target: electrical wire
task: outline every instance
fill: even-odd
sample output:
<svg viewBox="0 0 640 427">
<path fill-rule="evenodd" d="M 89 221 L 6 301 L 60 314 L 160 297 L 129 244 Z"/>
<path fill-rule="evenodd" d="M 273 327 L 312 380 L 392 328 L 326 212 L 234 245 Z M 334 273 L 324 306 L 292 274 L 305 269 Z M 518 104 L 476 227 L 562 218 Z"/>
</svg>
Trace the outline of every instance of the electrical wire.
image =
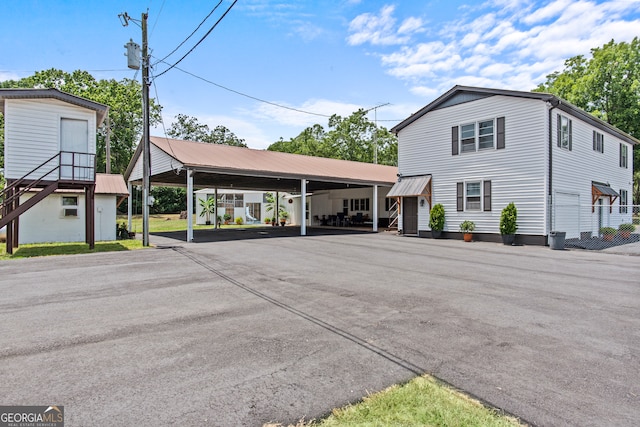
<svg viewBox="0 0 640 427">
<path fill-rule="evenodd" d="M 150 34 L 149 36 L 150 38 L 153 34 L 156 26 L 162 13 L 166 0 L 163 0 L 160 9 L 158 13 Z"/>
<path fill-rule="evenodd" d="M 174 49 L 171 52 L 161 59 L 157 61 L 153 64 L 151 65 L 156 65 L 157 63 L 162 62 L 165 60 L 174 53 L 188 41 L 201 27 L 214 12 L 219 7 L 223 0 L 220 0 L 218 3 L 210 12 L 201 22 L 191 34 L 186 38 Z"/>
<path fill-rule="evenodd" d="M 170 160 L 170 165 L 172 169 L 176 175 L 180 175 L 180 167 L 174 168 L 173 164 L 173 158 L 178 158 L 171 145 L 170 140 L 168 137 L 164 121 L 162 114 L 161 113 L 160 119 L 162 126 L 165 139 L 174 157 Z M 159 97 L 158 95 L 157 84 L 155 83 L 155 79 L 152 72 L 150 71 L 152 77 L 151 81 L 153 85 L 154 89 L 156 102 L 160 105 Z"/>
<path fill-rule="evenodd" d="M 256 97 L 224 86 L 190 72 L 176 66 L 174 66 L 175 69 L 180 71 L 195 78 L 217 87 L 244 97 L 263 103 L 288 110 L 306 114 L 329 118 L 331 115 L 324 114 L 307 111 L 283 105 L 279 104 Z"/>
<path fill-rule="evenodd" d="M 199 44 L 206 39 L 209 35 L 225 17 L 237 2 L 239 0 L 234 0 L 232 4 L 229 7 L 202 38 L 183 56 L 171 66 L 162 72 L 157 75 L 156 78 L 161 76 L 170 70 L 175 67 L 191 53 L 192 53 Z"/>
</svg>

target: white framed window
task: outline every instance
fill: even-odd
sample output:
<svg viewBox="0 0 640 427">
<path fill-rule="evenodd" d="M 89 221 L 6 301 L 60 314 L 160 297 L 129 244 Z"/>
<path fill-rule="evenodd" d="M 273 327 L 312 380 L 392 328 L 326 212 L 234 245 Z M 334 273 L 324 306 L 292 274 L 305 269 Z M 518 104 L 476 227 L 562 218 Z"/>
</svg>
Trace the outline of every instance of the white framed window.
<svg viewBox="0 0 640 427">
<path fill-rule="evenodd" d="M 628 194 L 626 190 L 621 189 L 620 192 L 620 204 L 619 213 L 624 214 L 628 213 Z"/>
<path fill-rule="evenodd" d="M 604 135 L 596 131 L 593 131 L 593 151 L 599 152 L 600 153 L 604 153 Z"/>
<path fill-rule="evenodd" d="M 62 196 L 62 218 L 74 218 L 78 217 L 78 196 Z"/>
<path fill-rule="evenodd" d="M 494 119 L 460 125 L 460 152 L 473 152 L 486 149 L 494 149 L 495 132 Z"/>
<path fill-rule="evenodd" d="M 572 149 L 572 121 L 567 117 L 563 115 L 557 114 L 558 121 L 557 125 L 558 127 L 557 132 L 558 144 L 557 142 L 558 147 L 571 151 Z"/>
<path fill-rule="evenodd" d="M 364 199 L 350 199 L 351 209 L 351 211 L 369 211 L 370 207 L 370 200 L 371 199 L 368 198 Z"/>
<path fill-rule="evenodd" d="M 465 211 L 481 211 L 481 181 L 474 181 L 472 182 L 465 182 Z"/>
<path fill-rule="evenodd" d="M 494 146 L 494 120 L 486 120 L 478 123 L 478 150 L 488 149 L 492 149 Z"/>
<path fill-rule="evenodd" d="M 628 168 L 628 148 L 626 144 L 622 143 L 620 143 L 620 167 L 624 168 Z"/>
<path fill-rule="evenodd" d="M 460 126 L 460 134 L 461 148 L 461 152 L 471 152 L 476 151 L 476 134 L 475 130 L 477 124 L 473 123 L 471 124 L 467 124 Z"/>
</svg>

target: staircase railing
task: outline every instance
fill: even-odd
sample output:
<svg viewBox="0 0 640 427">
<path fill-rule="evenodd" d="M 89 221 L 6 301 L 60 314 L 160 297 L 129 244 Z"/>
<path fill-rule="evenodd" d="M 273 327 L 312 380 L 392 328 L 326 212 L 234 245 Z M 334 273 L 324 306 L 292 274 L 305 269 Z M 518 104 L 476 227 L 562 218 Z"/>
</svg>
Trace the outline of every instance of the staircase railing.
<svg viewBox="0 0 640 427">
<path fill-rule="evenodd" d="M 399 206 L 398 199 L 394 199 L 394 203 L 390 206 L 389 213 L 390 219 L 388 228 L 397 228 L 398 226 L 399 212 Z"/>
<path fill-rule="evenodd" d="M 19 179 L 11 182 L 7 187 L 0 192 L 0 199 L 2 202 L 0 205 L 0 211 L 3 215 L 8 213 L 8 208 L 18 201 L 20 197 L 34 188 L 41 186 L 43 182 L 53 181 L 82 182 L 91 182 L 95 181 L 95 154 L 89 153 L 82 153 L 61 151 L 34 168 Z M 45 179 L 58 171 L 52 179 Z M 29 177 L 35 175 L 39 178 L 33 179 L 28 179 Z M 21 189 L 18 191 L 13 191 L 17 188 Z"/>
</svg>

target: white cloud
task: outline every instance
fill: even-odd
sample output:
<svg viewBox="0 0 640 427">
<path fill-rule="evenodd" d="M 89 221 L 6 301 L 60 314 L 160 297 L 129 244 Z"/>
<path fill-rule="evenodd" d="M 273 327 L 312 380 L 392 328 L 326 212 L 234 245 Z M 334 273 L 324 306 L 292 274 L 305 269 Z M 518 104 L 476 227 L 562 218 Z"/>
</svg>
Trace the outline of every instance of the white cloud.
<svg viewBox="0 0 640 427">
<path fill-rule="evenodd" d="M 398 30 L 398 34 L 410 34 L 416 32 L 420 32 L 424 31 L 423 28 L 424 23 L 422 19 L 414 17 L 410 17 L 405 20 L 401 25 Z"/>
<path fill-rule="evenodd" d="M 14 80 L 18 80 L 22 78 L 21 76 L 15 73 L 11 72 L 4 72 L 0 71 L 0 81 Z"/>
<path fill-rule="evenodd" d="M 407 25 L 416 41 L 411 43 L 394 31 L 393 7 L 387 5 L 378 16 L 363 14 L 352 21 L 352 44 L 370 43 L 376 46 L 383 32 L 399 44 L 392 52 L 386 49 L 377 54 L 389 74 L 412 84 L 410 92 L 422 96 L 428 96 L 457 84 L 494 87 L 506 87 L 523 90 L 532 89 L 553 71 L 561 70 L 566 59 L 581 54 L 588 57 L 592 48 L 601 46 L 613 39 L 617 42 L 628 41 L 638 35 L 640 4 L 639 0 L 556 0 L 535 3 L 531 0 L 489 0 L 478 6 L 459 9 L 454 20 L 430 24 L 429 32 L 417 32 L 419 20 Z M 375 36 L 373 29 L 385 29 Z"/>
<path fill-rule="evenodd" d="M 352 20 L 349 25 L 349 30 L 350 34 L 347 39 L 348 43 L 353 46 L 361 45 L 367 43 L 374 45 L 395 45 L 409 43 L 411 34 L 418 33 L 423 31 L 423 22 L 421 18 L 412 17 L 405 19 L 401 25 L 396 30 L 396 19 L 392 16 L 396 6 L 386 5 L 380 11 L 378 15 L 367 13 L 359 15 Z"/>
</svg>

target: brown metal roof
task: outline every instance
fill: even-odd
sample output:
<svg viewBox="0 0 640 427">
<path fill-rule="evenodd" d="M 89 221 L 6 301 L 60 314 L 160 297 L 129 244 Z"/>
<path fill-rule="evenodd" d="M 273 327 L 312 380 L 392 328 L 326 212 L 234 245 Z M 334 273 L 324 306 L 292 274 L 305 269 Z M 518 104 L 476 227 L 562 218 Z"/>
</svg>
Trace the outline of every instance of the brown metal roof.
<svg viewBox="0 0 640 427">
<path fill-rule="evenodd" d="M 128 196 L 129 194 L 127 186 L 122 175 L 118 174 L 108 174 L 96 173 L 96 181 L 95 194 L 111 194 L 121 196 Z"/>
<path fill-rule="evenodd" d="M 221 188 L 229 187 L 246 189 L 295 191 L 301 179 L 309 180 L 309 191 L 321 189 L 379 185 L 391 187 L 396 181 L 398 167 L 277 152 L 216 144 L 211 144 L 157 137 L 150 137 L 151 144 L 161 150 L 186 168 L 194 171 L 194 186 L 202 188 L 207 186 Z M 154 175 L 154 159 L 151 158 L 151 180 L 154 185 L 186 185 L 185 171 L 173 171 Z M 141 161 L 141 149 L 139 145 L 130 163 L 124 178 L 128 180 L 136 162 Z"/>
</svg>

